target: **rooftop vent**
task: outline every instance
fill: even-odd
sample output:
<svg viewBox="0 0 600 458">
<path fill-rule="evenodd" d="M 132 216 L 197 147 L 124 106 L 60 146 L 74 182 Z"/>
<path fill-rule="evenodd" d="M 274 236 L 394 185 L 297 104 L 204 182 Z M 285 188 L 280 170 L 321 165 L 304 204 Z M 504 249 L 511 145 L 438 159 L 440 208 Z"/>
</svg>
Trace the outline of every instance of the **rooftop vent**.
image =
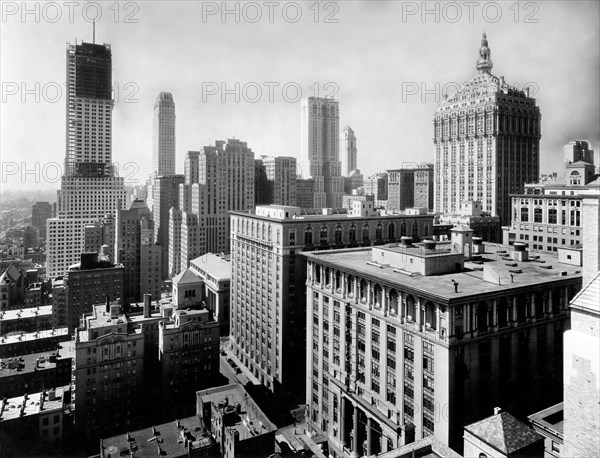
<svg viewBox="0 0 600 458">
<path fill-rule="evenodd" d="M 401 239 L 401 244 L 405 246 L 411 246 L 413 241 L 412 237 L 406 236 L 402 236 Z"/>
<path fill-rule="evenodd" d="M 436 245 L 436 241 L 432 240 L 424 240 L 423 243 L 424 248 L 427 249 L 431 249 L 431 250 L 435 249 Z"/>
</svg>

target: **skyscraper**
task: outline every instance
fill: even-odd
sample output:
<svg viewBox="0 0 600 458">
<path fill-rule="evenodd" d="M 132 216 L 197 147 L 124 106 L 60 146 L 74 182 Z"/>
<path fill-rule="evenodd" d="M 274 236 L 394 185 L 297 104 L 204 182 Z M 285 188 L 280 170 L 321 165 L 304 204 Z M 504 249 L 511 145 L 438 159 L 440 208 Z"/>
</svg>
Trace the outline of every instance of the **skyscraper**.
<svg viewBox="0 0 600 458">
<path fill-rule="evenodd" d="M 124 179 L 117 176 L 112 163 L 112 111 L 114 103 L 112 96 L 112 57 L 110 45 L 83 43 L 67 46 L 66 148 L 64 173 L 61 182 L 61 188 L 57 193 L 57 215 L 47 221 L 47 275 L 52 277 L 64 274 L 70 266 L 78 261 L 84 242 L 84 225 L 93 223 L 108 214 L 114 214 L 119 200 L 126 202 Z"/>
<path fill-rule="evenodd" d="M 535 99 L 529 96 L 529 89 L 521 90 L 507 84 L 503 77 L 498 78 L 490 73 L 493 66 L 486 36 L 484 33 L 476 66 L 478 74 L 453 95 L 445 100 L 436 111 L 434 123 L 435 165 L 435 212 L 452 213 L 458 211 L 461 202 L 477 200 L 482 202 L 484 212 L 500 217 L 502 224 L 508 224 L 510 220 L 511 193 L 522 193 L 524 184 L 535 181 L 539 175 L 540 111 Z"/>
<path fill-rule="evenodd" d="M 297 163 L 296 158 L 283 156 L 262 156 L 261 159 L 255 159 L 255 203 L 258 204 L 296 205 L 297 197 Z"/>
<path fill-rule="evenodd" d="M 205 146 L 202 152 L 189 151 L 185 161 L 186 174 L 179 185 L 179 194 L 178 205 L 171 211 L 168 229 L 170 233 L 168 264 L 170 276 L 175 275 L 186 268 L 190 260 L 209 252 L 214 253 L 229 252 L 229 210 L 247 211 L 253 209 L 255 204 L 255 171 L 254 152 L 243 142 L 236 139 L 226 141 L 217 141 L 215 146 Z"/>
<path fill-rule="evenodd" d="M 313 208 L 341 208 L 344 190 L 344 180 L 341 176 L 341 165 L 339 159 L 339 102 L 334 99 L 310 97 L 302 102 L 301 147 L 301 171 L 303 178 L 314 178 Z"/>
<path fill-rule="evenodd" d="M 167 175 L 165 176 L 157 176 L 152 178 L 148 193 L 148 206 L 152 211 L 154 223 L 154 242 L 162 247 L 162 279 L 166 279 L 169 274 L 168 269 L 168 249 L 170 241 L 169 226 L 169 212 L 171 208 L 178 208 L 179 204 L 179 185 L 184 183 L 184 175 Z"/>
<path fill-rule="evenodd" d="M 346 177 L 350 176 L 353 171 L 358 169 L 357 164 L 357 154 L 356 137 L 353 130 L 350 126 L 346 126 L 343 130 L 340 137 L 341 149 L 341 174 Z"/>
<path fill-rule="evenodd" d="M 140 200 L 135 200 L 128 210 L 118 210 L 116 216 L 115 261 L 124 265 L 124 295 L 121 299 L 123 303 L 141 302 L 145 293 L 151 294 L 153 300 L 160 299 L 161 262 L 162 250 L 160 246 L 154 244 L 152 233 L 154 225 L 151 212 L 145 203 Z"/>
<path fill-rule="evenodd" d="M 168 92 L 160 92 L 157 97 L 155 102 L 153 116 L 153 171 L 156 176 L 175 175 L 175 106 L 172 94 Z"/>
</svg>

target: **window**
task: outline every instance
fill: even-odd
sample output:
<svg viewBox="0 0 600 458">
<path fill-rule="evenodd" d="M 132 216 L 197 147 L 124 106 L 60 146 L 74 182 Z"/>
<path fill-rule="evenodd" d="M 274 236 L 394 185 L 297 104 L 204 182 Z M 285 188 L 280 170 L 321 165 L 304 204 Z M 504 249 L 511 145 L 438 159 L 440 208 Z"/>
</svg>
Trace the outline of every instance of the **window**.
<svg viewBox="0 0 600 458">
<path fill-rule="evenodd" d="M 292 246 L 294 246 L 296 242 L 296 231 L 294 230 L 290 230 L 289 235 L 289 244 Z"/>
<path fill-rule="evenodd" d="M 557 209 L 553 208 L 552 208 L 548 210 L 548 224 L 557 224 Z"/>
<path fill-rule="evenodd" d="M 529 210 L 528 212 L 528 207 L 521 207 L 520 214 L 520 220 L 523 222 L 527 222 L 528 220 Z"/>
<path fill-rule="evenodd" d="M 304 244 L 307 245 L 312 245 L 313 241 L 313 230 L 311 226 L 309 226 L 305 228 L 304 237 Z"/>
<path fill-rule="evenodd" d="M 327 244 L 328 242 L 328 230 L 327 226 L 323 225 L 322 227 L 321 225 L 319 236 L 320 244 Z"/>
<path fill-rule="evenodd" d="M 356 242 L 356 227 L 353 223 L 349 228 L 349 241 L 352 242 Z"/>
<path fill-rule="evenodd" d="M 541 223 L 542 221 L 542 208 L 535 208 L 534 211 L 534 222 Z"/>
<path fill-rule="evenodd" d="M 342 243 L 342 228 L 339 224 L 335 227 L 334 232 L 334 240 L 336 244 Z"/>
<path fill-rule="evenodd" d="M 362 229 L 362 241 L 368 243 L 370 239 L 370 229 L 368 223 L 365 223 Z"/>
</svg>

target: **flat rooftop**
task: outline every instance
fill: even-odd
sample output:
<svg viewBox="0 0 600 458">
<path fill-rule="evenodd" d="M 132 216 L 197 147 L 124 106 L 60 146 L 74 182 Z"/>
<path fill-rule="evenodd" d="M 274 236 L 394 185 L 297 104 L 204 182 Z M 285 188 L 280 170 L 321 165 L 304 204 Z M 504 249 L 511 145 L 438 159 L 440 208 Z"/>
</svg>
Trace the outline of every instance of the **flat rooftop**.
<svg viewBox="0 0 600 458">
<path fill-rule="evenodd" d="M 57 365 L 56 360 L 51 362 L 51 357 L 58 355 L 56 359 L 60 360 L 70 358 L 75 359 L 75 350 L 72 342 L 64 342 L 58 351 L 53 351 L 30 354 L 0 359 L 0 378 L 15 375 L 20 375 L 36 371 L 40 371 L 54 369 Z"/>
<path fill-rule="evenodd" d="M 239 440 L 242 441 L 263 434 L 276 431 L 277 428 L 262 411 L 242 386 L 241 384 L 231 384 L 196 392 L 197 397 L 202 399 L 202 403 L 211 403 L 218 406 L 227 401 L 227 406 L 234 411 L 230 414 L 234 419 L 234 424 L 226 429 L 235 429 L 239 434 Z M 240 412 L 236 414 L 236 406 L 240 404 Z"/>
<path fill-rule="evenodd" d="M 0 421 L 7 421 L 20 418 L 58 410 L 63 409 L 65 388 L 63 387 L 53 388 L 55 395 L 53 400 L 49 399 L 54 396 L 49 395 L 49 390 L 28 395 L 24 395 L 7 399 L 7 401 L 0 400 L 0 406 L 1 412 L 0 417 Z"/>
<path fill-rule="evenodd" d="M 64 327 L 64 328 L 51 329 L 28 333 L 20 333 L 9 335 L 4 336 L 0 338 L 0 345 L 9 345 L 17 343 L 22 342 L 32 341 L 40 339 L 46 339 L 56 337 L 68 337 L 68 328 Z"/>
<path fill-rule="evenodd" d="M 581 267 L 560 263 L 556 255 L 539 252 L 535 253 L 536 258 L 525 262 L 518 262 L 504 257 L 510 256 L 513 248 L 503 245 L 486 243 L 480 260 L 474 261 L 465 260 L 464 271 L 426 276 L 415 273 L 402 273 L 393 265 L 378 264 L 372 260 L 371 247 L 301 253 L 310 260 L 341 269 L 359 277 L 364 276 L 390 284 L 394 284 L 401 288 L 417 290 L 427 293 L 441 300 L 459 299 L 488 293 L 495 294 L 534 285 L 549 285 L 559 279 L 566 279 L 576 277 L 581 278 Z M 500 284 L 484 280 L 484 271 L 486 267 L 500 278 Z M 402 248 L 378 246 L 378 249 L 397 250 L 402 254 Z M 458 293 L 455 293 L 453 280 L 458 283 Z M 510 283 L 512 274 L 514 283 Z"/>
<path fill-rule="evenodd" d="M 212 445 L 212 440 L 196 415 L 162 424 L 107 438 L 101 440 L 100 456 L 111 457 L 130 456 L 130 452 L 134 452 L 136 457 L 155 457 L 161 454 L 165 456 L 187 456 L 186 439 L 190 444 L 192 452 L 208 448 Z"/>
<path fill-rule="evenodd" d="M 212 253 L 208 253 L 190 261 L 190 266 L 193 270 L 202 274 L 207 274 L 214 278 L 216 281 L 227 280 L 231 280 L 231 261 L 229 257 L 223 257 Z"/>
<path fill-rule="evenodd" d="M 551 431 L 562 437 L 564 430 L 564 411 L 563 402 L 560 403 L 528 416 L 530 421 L 543 429 Z"/>
<path fill-rule="evenodd" d="M 2 322 L 21 319 L 30 319 L 35 318 L 41 316 L 52 316 L 52 305 L 48 305 L 46 306 L 34 307 L 19 309 L 6 310 L 0 312 L 0 327 Z"/>
</svg>

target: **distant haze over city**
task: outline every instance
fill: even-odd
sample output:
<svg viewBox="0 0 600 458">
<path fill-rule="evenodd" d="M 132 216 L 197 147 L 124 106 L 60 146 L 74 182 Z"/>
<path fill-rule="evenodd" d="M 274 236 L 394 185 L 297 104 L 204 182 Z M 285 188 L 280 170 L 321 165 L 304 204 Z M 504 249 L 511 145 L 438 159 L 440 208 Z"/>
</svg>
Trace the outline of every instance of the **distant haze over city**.
<svg viewBox="0 0 600 458">
<path fill-rule="evenodd" d="M 20 3 L 10 3 L 18 10 L 3 9 L 1 36 L 2 74 L 2 101 L 1 110 L 2 190 L 38 189 L 49 190 L 60 188 L 59 172 L 65 156 L 65 42 L 93 41 L 91 18 L 98 17 L 95 28 L 96 42 L 111 44 L 115 106 L 113 113 L 113 157 L 128 185 L 143 185 L 152 167 L 152 109 L 158 92 L 172 92 L 176 109 L 176 170 L 182 174 L 185 153 L 214 143 L 218 139 L 238 138 L 246 142 L 256 155 L 284 155 L 300 157 L 300 100 L 312 95 L 333 96 L 340 101 L 340 128 L 349 124 L 357 135 L 358 165 L 365 177 L 381 170 L 401 167 L 408 162 L 433 162 L 433 117 L 445 87 L 451 93 L 475 75 L 482 32 L 486 32 L 494 65 L 492 73 L 521 88 L 528 84 L 541 110 L 540 172 L 560 171 L 564 144 L 574 139 L 586 139 L 597 153 L 600 148 L 598 101 L 599 97 L 599 3 L 572 1 L 509 3 L 480 2 L 471 10 L 461 2 L 457 11 L 444 7 L 444 3 L 428 3 L 431 12 L 421 11 L 422 2 L 350 2 L 300 2 L 293 8 L 285 1 L 271 11 L 261 2 L 257 11 L 246 8 L 223 16 L 220 2 L 130 2 L 117 8 L 101 3 L 101 12 L 79 5 L 71 10 L 60 2 L 54 11 L 41 5 L 39 11 L 23 16 Z"/>
</svg>

